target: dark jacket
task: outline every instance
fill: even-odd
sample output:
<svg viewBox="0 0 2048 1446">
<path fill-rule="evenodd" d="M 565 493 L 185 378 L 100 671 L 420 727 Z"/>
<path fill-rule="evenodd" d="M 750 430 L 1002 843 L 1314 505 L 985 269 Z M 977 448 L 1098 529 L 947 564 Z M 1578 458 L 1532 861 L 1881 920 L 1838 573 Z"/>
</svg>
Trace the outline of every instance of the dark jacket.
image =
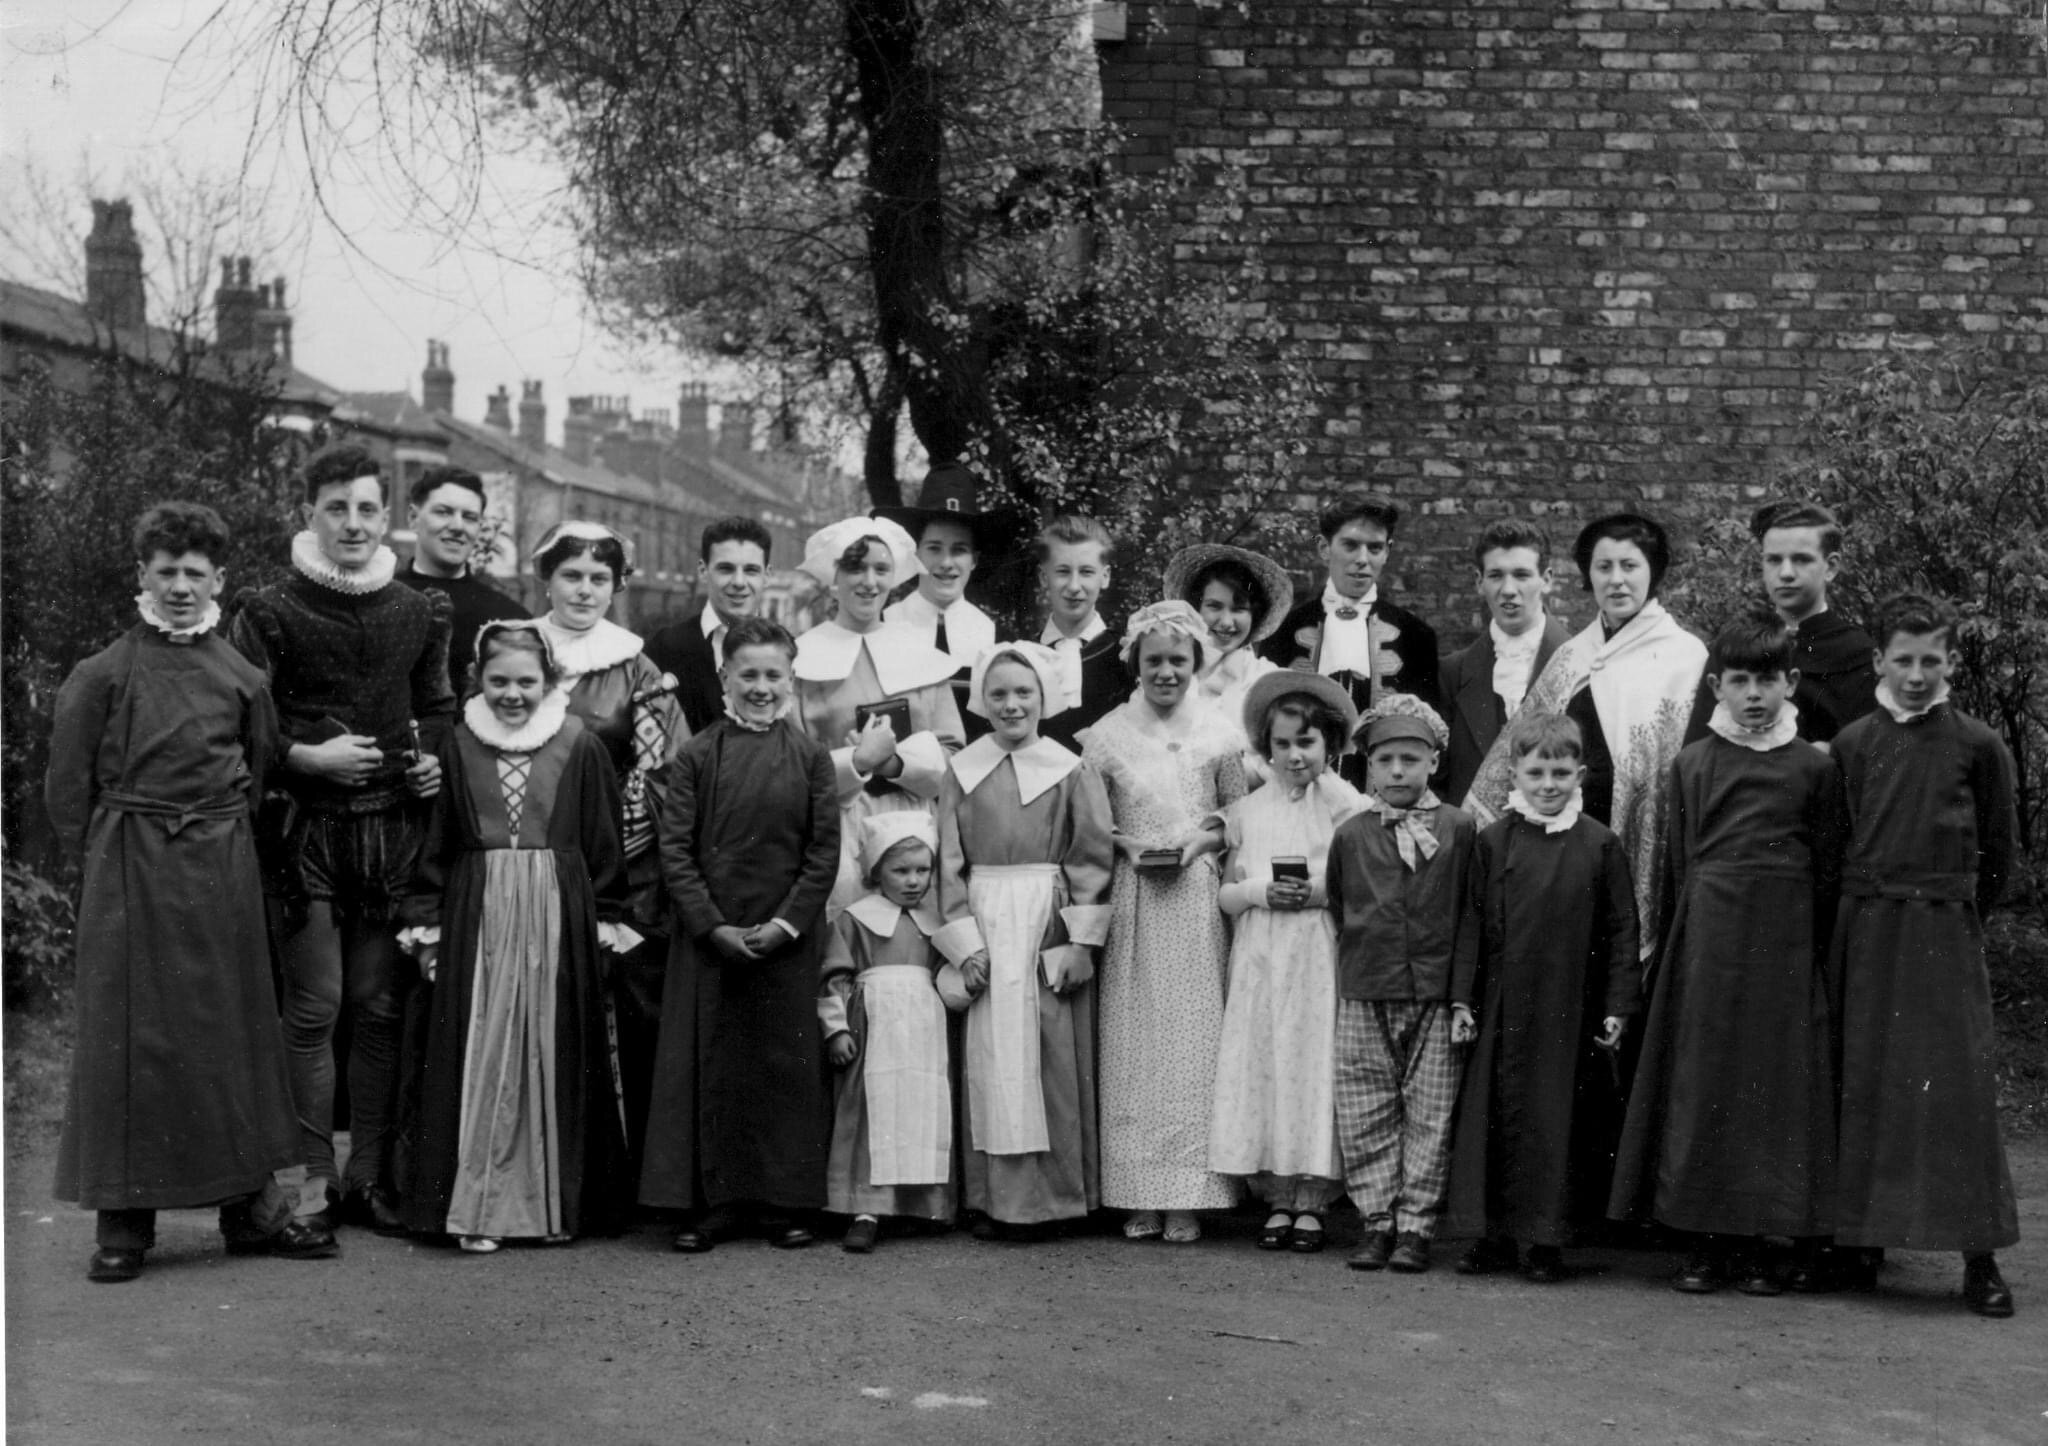
<svg viewBox="0 0 2048 1446">
<path fill-rule="evenodd" d="M 702 630 L 701 613 L 659 629 L 645 641 L 644 653 L 659 669 L 676 677 L 678 684 L 676 696 L 693 735 L 703 732 L 723 716 L 724 696 L 719 672 L 720 662 L 707 635 Z"/>
<path fill-rule="evenodd" d="M 1360 812 L 1341 823 L 1333 837 L 1327 862 L 1327 893 L 1337 927 L 1338 994 L 1341 999 L 1375 1001 L 1407 1000 L 1473 1002 L 1481 927 L 1479 879 L 1475 871 L 1477 828 L 1472 816 L 1445 803 L 1435 810 L 1436 853 L 1411 871 L 1401 860 L 1393 830 L 1377 811 Z"/>
<path fill-rule="evenodd" d="M 1391 691 L 1410 693 L 1443 712 L 1437 637 L 1432 627 L 1416 615 L 1381 597 L 1372 604 L 1370 617 L 1393 628 L 1397 634 L 1388 648 L 1400 662 L 1398 668 L 1384 680 Z M 1323 610 L 1321 587 L 1290 611 L 1274 634 L 1259 646 L 1260 655 L 1283 667 L 1304 667 L 1312 672 L 1320 655 Z M 1365 784 L 1365 761 L 1359 753 L 1347 753 L 1338 766 L 1341 777 L 1363 791 Z M 1372 681 L 1351 676 L 1345 680 L 1355 704 L 1362 712 L 1372 704 Z"/>
<path fill-rule="evenodd" d="M 1438 793 L 1447 801 L 1461 804 L 1486 755 L 1507 723 L 1505 704 L 1493 688 L 1495 650 L 1490 629 L 1469 646 L 1442 659 L 1440 679 L 1444 717 L 1450 737 L 1439 778 Z M 1571 630 L 1554 617 L 1546 617 L 1529 682 L 1533 683 L 1558 647 L 1571 636 Z"/>
</svg>

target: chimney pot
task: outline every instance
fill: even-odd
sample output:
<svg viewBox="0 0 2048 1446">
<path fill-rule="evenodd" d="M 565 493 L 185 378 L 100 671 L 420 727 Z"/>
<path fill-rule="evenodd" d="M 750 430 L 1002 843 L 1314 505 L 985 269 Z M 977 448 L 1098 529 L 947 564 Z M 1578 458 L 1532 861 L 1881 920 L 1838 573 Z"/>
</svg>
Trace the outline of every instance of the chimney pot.
<svg viewBox="0 0 2048 1446">
<path fill-rule="evenodd" d="M 126 200 L 105 201 L 93 199 L 94 224 L 85 244 L 87 267 L 86 303 L 89 312 L 104 324 L 117 329 L 141 328 L 147 321 L 141 245 L 134 232 L 131 207 Z"/>
<path fill-rule="evenodd" d="M 488 398 L 485 424 L 510 433 L 513 429 L 509 390 L 501 384 Z"/>
<path fill-rule="evenodd" d="M 546 449 L 546 408 L 542 396 L 542 384 L 536 380 L 523 381 L 518 416 L 518 433 L 522 442 L 536 449 Z"/>
</svg>

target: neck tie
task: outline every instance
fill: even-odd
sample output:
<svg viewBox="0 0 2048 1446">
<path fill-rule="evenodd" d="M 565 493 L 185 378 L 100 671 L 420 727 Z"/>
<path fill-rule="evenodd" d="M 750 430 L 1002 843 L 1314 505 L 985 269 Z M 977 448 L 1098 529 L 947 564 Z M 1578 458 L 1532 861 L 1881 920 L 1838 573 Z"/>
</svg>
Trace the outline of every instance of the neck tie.
<svg viewBox="0 0 2048 1446">
<path fill-rule="evenodd" d="M 942 615 L 937 623 L 935 633 L 935 647 L 940 651 L 950 654 L 946 625 Z"/>
</svg>

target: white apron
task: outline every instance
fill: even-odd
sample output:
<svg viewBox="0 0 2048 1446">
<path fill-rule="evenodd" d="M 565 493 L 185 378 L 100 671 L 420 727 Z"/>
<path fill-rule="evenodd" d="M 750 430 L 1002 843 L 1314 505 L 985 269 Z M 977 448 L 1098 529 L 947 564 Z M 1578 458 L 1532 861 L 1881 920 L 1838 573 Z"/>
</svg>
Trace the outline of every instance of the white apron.
<svg viewBox="0 0 2048 1446">
<path fill-rule="evenodd" d="M 1040 1079 L 1039 1000 L 1040 951 L 1057 907 L 1063 874 L 1059 864 L 974 865 L 968 875 L 968 898 L 990 958 L 988 989 L 970 1008 L 966 1023 L 967 1072 L 970 1116 L 975 1146 L 991 1155 L 1020 1155 L 1048 1151 L 1050 1144 Z"/>
<path fill-rule="evenodd" d="M 862 1074 L 867 1117 L 872 1186 L 945 1184 L 950 1178 L 951 1095 L 947 1072 L 947 1014 L 933 986 L 930 970 L 916 965 L 881 965 L 864 970 L 857 978 L 867 1021 Z"/>
</svg>

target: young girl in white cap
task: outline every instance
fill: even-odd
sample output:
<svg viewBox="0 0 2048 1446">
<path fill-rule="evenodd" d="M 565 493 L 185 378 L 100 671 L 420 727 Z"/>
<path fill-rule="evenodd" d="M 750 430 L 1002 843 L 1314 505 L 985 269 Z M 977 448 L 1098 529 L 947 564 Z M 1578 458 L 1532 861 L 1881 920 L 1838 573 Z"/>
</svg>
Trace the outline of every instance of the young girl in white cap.
<svg viewBox="0 0 2048 1446">
<path fill-rule="evenodd" d="M 990 719 L 993 731 L 953 756 L 940 796 L 940 907 L 946 923 L 934 939 L 974 1000 L 966 1020 L 963 1073 L 966 1102 L 963 1148 L 964 1204 L 979 1215 L 974 1231 L 980 1238 L 1029 1238 L 1051 1232 L 1060 1220 L 1082 1218 L 1100 1203 L 1096 1112 L 1094 976 L 1096 955 L 1106 938 L 1113 851 L 1109 805 L 1100 777 L 1069 749 L 1037 732 L 1048 698 L 1058 699 L 1059 664 L 1050 649 L 1031 643 L 997 643 L 978 660 L 971 679 L 971 705 Z"/>
<path fill-rule="evenodd" d="M 934 819 L 920 811 L 898 811 L 869 816 L 862 824 L 858 855 L 868 889 L 838 917 L 826 943 L 818 1010 L 828 1057 L 835 1070 L 833 1132 L 827 1171 L 827 1209 L 855 1217 L 842 1243 L 853 1254 L 873 1250 L 883 1215 L 949 1223 L 955 1207 L 951 1180 L 953 1115 L 946 1010 L 933 976 L 941 961 L 930 940 L 941 924 L 930 903 L 938 840 Z M 968 1001 L 954 976 L 952 1002 L 964 1010 Z"/>
</svg>

